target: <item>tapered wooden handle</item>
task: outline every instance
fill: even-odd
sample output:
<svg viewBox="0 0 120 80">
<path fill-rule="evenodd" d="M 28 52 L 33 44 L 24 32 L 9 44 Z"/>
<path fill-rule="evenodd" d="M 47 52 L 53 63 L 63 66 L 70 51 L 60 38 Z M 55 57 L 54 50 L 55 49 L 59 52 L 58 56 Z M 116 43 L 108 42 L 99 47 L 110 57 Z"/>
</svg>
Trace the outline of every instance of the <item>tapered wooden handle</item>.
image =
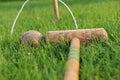
<svg viewBox="0 0 120 80">
<path fill-rule="evenodd" d="M 75 39 L 72 39 L 70 48 L 69 57 L 68 55 L 67 69 L 65 73 L 64 80 L 79 80 L 79 52 L 80 44 L 80 40 L 77 38 L 73 38 Z"/>
<path fill-rule="evenodd" d="M 60 19 L 59 14 L 58 4 L 58 0 L 53 0 L 54 9 L 55 15 L 58 21 Z"/>
</svg>

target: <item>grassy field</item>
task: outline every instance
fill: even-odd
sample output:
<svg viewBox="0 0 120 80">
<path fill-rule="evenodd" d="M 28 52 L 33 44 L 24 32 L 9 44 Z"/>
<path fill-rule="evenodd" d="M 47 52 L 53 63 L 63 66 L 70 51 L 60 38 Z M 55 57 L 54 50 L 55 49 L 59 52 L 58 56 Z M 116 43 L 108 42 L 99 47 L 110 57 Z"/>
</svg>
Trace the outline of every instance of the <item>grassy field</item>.
<svg viewBox="0 0 120 80">
<path fill-rule="evenodd" d="M 62 80 L 63 78 L 66 66 L 67 59 L 69 51 L 69 43 L 64 42 L 58 45 L 52 44 L 48 42 L 42 46 L 42 45 L 37 46 L 36 48 L 32 48 L 28 46 L 23 46 L 18 43 L 21 34 L 29 30 L 35 30 L 40 31 L 44 36 L 46 32 L 50 30 L 75 29 L 75 27 L 72 19 L 69 13 L 66 9 L 62 4 L 59 4 L 60 13 L 60 17 L 61 17 L 60 21 L 57 21 L 54 16 L 53 8 L 52 4 L 52 0 L 45 0 L 35 1 L 33 0 L 28 3 L 25 7 L 17 22 L 15 26 L 14 33 L 12 37 L 10 37 L 10 30 L 15 17 L 16 17 L 18 11 L 23 2 L 17 1 L 9 2 L 0 2 L 0 80 Z M 100 41 L 93 41 L 90 43 L 83 43 L 81 44 L 80 55 L 80 80 L 120 80 L 120 1 L 118 0 L 63 0 L 66 2 L 73 12 L 76 18 L 79 28 L 79 29 L 86 28 L 95 28 L 102 27 L 106 29 L 108 33 L 109 39 L 108 41 L 98 40 Z"/>
</svg>

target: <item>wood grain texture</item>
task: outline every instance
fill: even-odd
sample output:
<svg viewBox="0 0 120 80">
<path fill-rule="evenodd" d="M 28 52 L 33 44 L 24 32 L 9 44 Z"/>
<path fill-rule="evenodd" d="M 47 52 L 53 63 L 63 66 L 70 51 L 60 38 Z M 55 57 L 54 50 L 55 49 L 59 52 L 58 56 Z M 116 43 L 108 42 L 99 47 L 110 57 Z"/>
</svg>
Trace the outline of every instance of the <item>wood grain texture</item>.
<svg viewBox="0 0 120 80">
<path fill-rule="evenodd" d="M 68 58 L 67 66 L 64 78 L 64 80 L 79 80 L 79 52 L 80 44 L 80 40 L 77 38 L 73 38 L 71 42 L 70 51 Z M 75 51 L 74 53 L 73 51 L 71 56 L 71 51 L 73 50 L 77 50 L 77 52 Z M 69 57 L 74 57 L 72 59 Z M 77 57 L 77 61 L 76 59 Z M 74 46 L 74 47 L 73 48 L 73 46 Z"/>
<path fill-rule="evenodd" d="M 53 0 L 53 3 L 55 15 L 57 20 L 59 20 L 60 19 L 58 6 L 58 0 Z"/>
<path fill-rule="evenodd" d="M 47 34 L 47 38 L 49 38 L 50 42 L 57 43 L 61 41 L 62 40 L 67 41 L 65 40 L 70 40 L 74 38 L 77 38 L 81 40 L 79 41 L 84 41 L 82 42 L 87 41 L 94 39 L 97 39 L 95 38 L 99 37 L 106 40 L 107 38 L 108 40 L 108 36 L 107 33 L 104 28 L 95 28 L 93 29 L 86 29 L 72 30 L 68 30 L 54 31 L 49 31 Z"/>
</svg>

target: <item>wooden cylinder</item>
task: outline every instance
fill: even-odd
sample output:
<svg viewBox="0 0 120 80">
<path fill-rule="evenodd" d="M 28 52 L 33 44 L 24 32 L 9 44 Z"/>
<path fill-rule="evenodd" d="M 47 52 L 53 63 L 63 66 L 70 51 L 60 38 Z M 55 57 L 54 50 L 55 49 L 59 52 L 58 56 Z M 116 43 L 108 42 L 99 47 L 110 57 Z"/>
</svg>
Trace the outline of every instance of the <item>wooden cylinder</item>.
<svg viewBox="0 0 120 80">
<path fill-rule="evenodd" d="M 58 4 L 58 0 L 53 0 L 53 3 L 55 15 L 57 20 L 59 20 L 60 19 L 59 14 Z"/>
<path fill-rule="evenodd" d="M 106 40 L 107 38 L 108 40 L 108 36 L 107 33 L 104 28 L 95 28 L 91 29 L 86 29 L 72 30 L 68 30 L 54 31 L 49 31 L 47 34 L 48 39 L 49 37 L 50 42 L 58 43 L 59 42 L 62 40 L 66 41 L 67 40 L 71 40 L 76 37 L 77 38 L 81 40 L 79 41 L 87 41 L 92 40 L 98 37 L 99 37 Z"/>
<path fill-rule="evenodd" d="M 79 52 L 80 44 L 80 40 L 77 38 L 73 38 L 71 42 L 70 50 L 68 58 L 67 66 L 64 78 L 64 80 L 79 80 Z"/>
</svg>

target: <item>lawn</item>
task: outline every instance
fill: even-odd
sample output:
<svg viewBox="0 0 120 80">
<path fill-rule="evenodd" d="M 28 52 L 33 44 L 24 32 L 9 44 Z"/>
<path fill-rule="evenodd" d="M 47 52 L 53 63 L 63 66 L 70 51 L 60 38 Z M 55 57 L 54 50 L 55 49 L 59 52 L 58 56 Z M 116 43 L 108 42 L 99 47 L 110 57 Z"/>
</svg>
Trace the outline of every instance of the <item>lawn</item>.
<svg viewBox="0 0 120 80">
<path fill-rule="evenodd" d="M 44 0 L 36 1 L 32 0 L 26 5 L 17 22 L 15 26 L 15 28 L 12 37 L 10 35 L 10 30 L 14 20 L 18 12 L 18 11 L 23 3 L 22 1 L 14 1 L 0 2 L 0 80 L 62 80 L 65 72 L 66 64 L 68 58 L 69 48 L 69 42 L 63 42 L 60 44 L 52 44 L 48 42 L 47 42 L 43 45 L 39 45 L 35 48 L 31 48 L 31 47 L 27 45 L 23 46 L 19 44 L 20 35 L 29 30 L 36 30 L 40 32 L 45 35 L 47 31 L 54 30 L 60 30 L 75 29 L 75 26 L 70 14 L 69 13 L 64 6 L 60 3 L 59 2 L 60 16 L 61 19 L 58 22 L 55 18 L 53 10 L 52 0 Z M 120 80 L 120 1 L 118 0 L 68 0 L 64 0 L 66 3 L 71 9 L 76 18 L 78 25 L 79 29 L 93 28 L 97 28 L 101 27 L 105 28 L 108 33 L 109 38 L 107 41 L 101 40 L 92 41 L 89 43 L 83 43 L 81 44 L 80 53 L 80 80 Z"/>
</svg>

